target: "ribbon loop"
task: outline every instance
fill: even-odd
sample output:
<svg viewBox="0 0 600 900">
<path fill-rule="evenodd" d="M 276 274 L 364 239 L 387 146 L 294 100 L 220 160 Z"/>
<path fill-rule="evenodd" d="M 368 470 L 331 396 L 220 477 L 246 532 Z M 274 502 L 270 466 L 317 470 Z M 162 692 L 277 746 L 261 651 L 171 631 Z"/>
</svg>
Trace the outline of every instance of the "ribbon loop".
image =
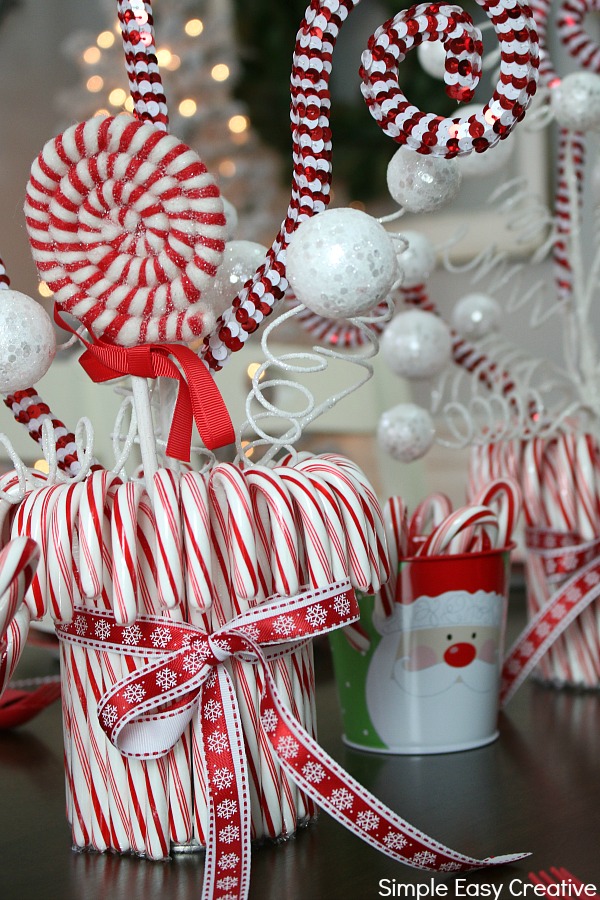
<svg viewBox="0 0 600 900">
<path fill-rule="evenodd" d="M 130 348 L 111 344 L 93 337 L 91 342 L 77 335 L 86 348 L 79 361 L 90 378 L 96 383 L 108 381 L 125 376 L 152 378 L 165 377 L 175 379 L 179 385 L 175 407 L 167 444 L 167 455 L 189 463 L 192 437 L 192 423 L 194 422 L 206 447 L 212 450 L 233 443 L 235 439 L 234 429 L 224 401 L 207 367 L 187 345 L 164 343 L 139 345 Z M 54 318 L 63 329 L 78 334 L 54 309 Z"/>
</svg>

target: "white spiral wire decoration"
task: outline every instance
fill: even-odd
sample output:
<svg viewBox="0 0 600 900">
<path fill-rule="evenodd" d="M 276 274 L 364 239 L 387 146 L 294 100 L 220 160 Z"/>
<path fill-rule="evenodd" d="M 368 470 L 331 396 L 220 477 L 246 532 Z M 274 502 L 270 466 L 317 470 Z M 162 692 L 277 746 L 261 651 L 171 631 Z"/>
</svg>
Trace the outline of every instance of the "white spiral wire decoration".
<svg viewBox="0 0 600 900">
<path fill-rule="evenodd" d="M 280 326 L 303 312 L 306 308 L 300 304 L 287 311 L 266 327 L 261 340 L 261 348 L 265 359 L 252 375 L 252 388 L 246 400 L 246 420 L 238 431 L 236 462 L 245 467 L 256 462 L 263 464 L 277 464 L 276 458 L 282 450 L 294 460 L 298 460 L 298 452 L 294 447 L 306 428 L 321 415 L 331 409 L 340 401 L 364 385 L 373 375 L 372 359 L 378 353 L 379 345 L 377 334 L 371 325 L 387 322 L 393 313 L 393 304 L 390 299 L 384 308 L 375 315 L 352 318 L 348 322 L 362 332 L 363 338 L 357 353 L 341 352 L 329 347 L 315 346 L 306 351 L 285 353 L 277 356 L 270 349 L 269 340 Z M 298 381 L 280 377 L 263 377 L 267 374 L 311 375 L 324 372 L 332 358 L 362 368 L 362 373 L 357 381 L 318 404 L 310 388 Z M 284 409 L 269 400 L 265 393 L 270 389 L 286 388 L 307 401 L 301 410 Z M 278 435 L 267 431 L 265 423 L 286 422 L 283 432 Z M 260 460 L 250 459 L 256 448 L 265 448 Z"/>
<path fill-rule="evenodd" d="M 600 414 L 600 406 L 596 398 L 598 372 L 591 328 L 588 319 L 600 272 L 600 251 L 586 274 L 580 255 L 580 213 L 577 198 L 576 174 L 571 154 L 566 153 L 565 175 L 571 201 L 572 241 L 570 252 L 577 309 L 576 316 L 564 316 L 564 302 L 549 291 L 546 282 L 541 278 L 528 285 L 523 284 L 525 269 L 543 262 L 549 257 L 560 235 L 559 223 L 539 197 L 528 189 L 526 178 L 515 178 L 501 185 L 490 195 L 489 202 L 503 219 L 516 247 L 533 246 L 532 252 L 524 259 L 515 261 L 512 251 L 490 246 L 464 265 L 452 263 L 449 251 L 464 235 L 458 234 L 442 248 L 443 267 L 452 274 L 471 274 L 470 285 L 492 295 L 502 295 L 502 306 L 509 314 L 527 308 L 530 328 L 535 329 L 559 312 L 564 323 L 565 369 L 560 369 L 548 361 L 534 356 L 495 332 L 477 341 L 463 368 L 455 366 L 441 376 L 432 393 L 431 412 L 442 417 L 450 438 L 438 438 L 438 443 L 455 448 L 521 437 L 550 437 L 577 423 L 590 427 L 590 422 Z"/>
</svg>

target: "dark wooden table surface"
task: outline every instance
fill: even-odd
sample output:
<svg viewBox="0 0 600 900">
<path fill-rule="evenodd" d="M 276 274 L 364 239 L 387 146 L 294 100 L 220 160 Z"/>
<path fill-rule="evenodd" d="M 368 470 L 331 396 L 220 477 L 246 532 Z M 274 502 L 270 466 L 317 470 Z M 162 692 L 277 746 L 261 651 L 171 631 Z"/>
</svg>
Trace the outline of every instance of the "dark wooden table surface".
<svg viewBox="0 0 600 900">
<path fill-rule="evenodd" d="M 446 896 L 494 896 L 492 886 L 501 887 L 499 897 L 528 896 L 527 871 L 563 865 L 585 882 L 600 885 L 600 694 L 559 691 L 530 682 L 522 688 L 500 719 L 500 739 L 487 747 L 467 752 L 435 756 L 391 757 L 354 751 L 342 744 L 340 721 L 327 647 L 317 647 L 319 729 L 321 744 L 355 777 L 407 820 L 458 850 L 480 858 L 515 851 L 531 851 L 531 858 L 513 865 L 471 873 L 466 884 L 442 875 L 434 883 L 448 885 Z M 0 900 L 149 900 L 200 900 L 202 865 L 201 855 L 156 864 L 139 859 L 72 851 L 65 819 L 60 708 L 57 703 L 31 723 L 13 732 L 0 733 Z M 324 814 L 286 843 L 258 847 L 253 854 L 251 897 L 255 900 L 369 900 L 384 896 L 432 896 L 430 875 L 397 864 L 365 844 Z M 46 649 L 28 648 L 18 674 L 47 673 L 57 669 L 57 662 Z M 513 633 L 519 623 L 518 609 L 509 620 Z"/>
</svg>

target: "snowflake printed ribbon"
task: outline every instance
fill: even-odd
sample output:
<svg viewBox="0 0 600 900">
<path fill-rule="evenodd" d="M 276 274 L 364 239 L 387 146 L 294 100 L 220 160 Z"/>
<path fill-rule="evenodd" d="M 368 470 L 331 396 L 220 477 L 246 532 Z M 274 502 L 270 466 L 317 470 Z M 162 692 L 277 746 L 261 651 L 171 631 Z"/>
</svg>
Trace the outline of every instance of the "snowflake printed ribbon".
<svg viewBox="0 0 600 900">
<path fill-rule="evenodd" d="M 283 768 L 306 794 L 363 840 L 400 862 L 430 871 L 463 871 L 515 861 L 527 854 L 506 855 L 479 860 L 457 853 L 414 828 L 369 793 L 320 748 L 289 711 L 278 691 L 268 661 L 299 648 L 299 643 L 356 621 L 360 612 L 350 581 L 340 581 L 324 589 L 308 590 L 290 598 L 275 598 L 240 615 L 210 635 L 193 626 L 154 616 L 142 616 L 130 625 L 120 625 L 110 613 L 76 607 L 72 623 L 56 625 L 59 639 L 88 649 L 147 658 L 146 664 L 126 676 L 105 693 L 97 707 L 103 730 L 124 755 L 147 759 L 161 756 L 174 746 L 196 711 L 202 737 L 202 756 L 208 779 L 209 824 L 202 900 L 246 900 L 250 878 L 250 802 L 243 732 L 228 660 L 234 658 L 255 662 L 261 694 L 260 709 L 261 725 Z"/>
<path fill-rule="evenodd" d="M 546 529 L 527 529 L 526 539 L 529 552 L 539 557 L 549 581 L 562 581 L 561 585 L 532 619 L 518 637 L 504 660 L 500 692 L 500 705 L 505 706 L 552 645 L 569 626 L 600 594 L 600 539 L 584 542 L 574 533 L 561 533 Z M 563 579 L 574 572 L 568 580 Z"/>
</svg>

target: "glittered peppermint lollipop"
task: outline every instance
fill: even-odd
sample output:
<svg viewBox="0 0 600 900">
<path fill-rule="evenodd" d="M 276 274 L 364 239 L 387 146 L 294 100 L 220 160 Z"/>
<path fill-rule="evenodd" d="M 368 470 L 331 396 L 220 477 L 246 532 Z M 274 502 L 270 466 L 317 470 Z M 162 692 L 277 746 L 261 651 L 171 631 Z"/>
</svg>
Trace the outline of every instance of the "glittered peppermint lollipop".
<svg viewBox="0 0 600 900">
<path fill-rule="evenodd" d="M 216 319 L 203 294 L 215 275 L 224 250 L 225 218 L 218 188 L 199 157 L 178 139 L 124 114 L 114 118 L 98 116 L 72 127 L 46 144 L 32 167 L 25 204 L 26 223 L 33 254 L 39 272 L 54 293 L 58 308 L 71 314 L 105 342 L 128 347 L 163 341 L 189 341 L 212 330 Z"/>
<path fill-rule="evenodd" d="M 500 77 L 492 97 L 480 112 L 463 118 L 451 118 L 423 112 L 409 102 L 399 85 L 398 67 L 408 52 L 425 41 L 442 41 L 446 49 L 445 80 L 447 93 L 456 100 L 470 102 L 481 73 L 482 36 L 467 14 L 458 7 L 439 3 L 419 4 L 401 12 L 375 32 L 362 58 L 362 91 L 372 114 L 382 129 L 397 142 L 421 153 L 448 158 L 489 149 L 508 134 L 523 116 L 536 90 L 539 52 L 537 36 L 529 8 L 516 2 L 495 4 L 477 0 L 493 24 L 501 49 Z"/>
</svg>

